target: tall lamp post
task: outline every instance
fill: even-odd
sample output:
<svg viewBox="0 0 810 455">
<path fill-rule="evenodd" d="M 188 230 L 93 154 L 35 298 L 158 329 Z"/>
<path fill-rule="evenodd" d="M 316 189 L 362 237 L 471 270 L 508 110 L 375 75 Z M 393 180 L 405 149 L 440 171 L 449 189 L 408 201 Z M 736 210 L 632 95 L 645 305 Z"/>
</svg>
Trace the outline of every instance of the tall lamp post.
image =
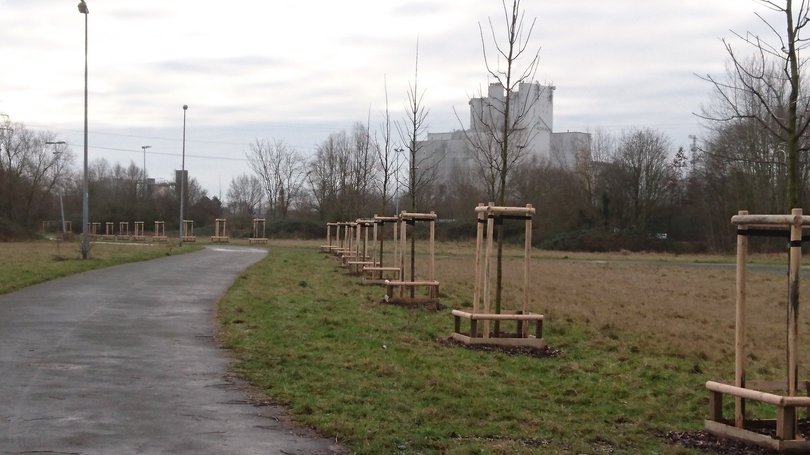
<svg viewBox="0 0 810 455">
<path fill-rule="evenodd" d="M 188 105 L 183 105 L 183 127 L 182 150 L 182 162 L 180 180 L 180 207 L 179 230 L 179 240 L 178 245 L 182 248 L 184 216 L 184 200 L 185 172 L 185 147 L 186 125 L 186 112 L 188 108 Z"/>
<path fill-rule="evenodd" d="M 146 150 L 152 147 L 148 145 L 144 145 L 143 147 L 142 145 L 143 153 L 143 194 L 145 198 L 147 195 L 147 186 L 146 165 Z"/>
<path fill-rule="evenodd" d="M 66 227 L 65 220 L 63 203 L 62 192 L 60 192 L 59 195 L 60 209 L 62 229 L 62 233 L 65 234 L 66 232 Z M 56 159 L 62 153 L 58 151 L 56 146 L 66 144 L 66 141 L 46 141 L 45 145 L 55 145 L 53 153 Z"/>
<path fill-rule="evenodd" d="M 83 178 L 82 213 L 82 244 L 81 249 L 82 255 L 82 259 L 88 259 L 89 253 L 89 244 L 88 231 L 89 217 L 88 213 L 89 209 L 88 204 L 88 66 L 87 62 L 88 50 L 88 18 L 89 10 L 85 0 L 80 0 L 78 7 L 79 12 L 84 15 L 85 21 L 85 49 L 84 86 L 84 151 Z"/>
</svg>

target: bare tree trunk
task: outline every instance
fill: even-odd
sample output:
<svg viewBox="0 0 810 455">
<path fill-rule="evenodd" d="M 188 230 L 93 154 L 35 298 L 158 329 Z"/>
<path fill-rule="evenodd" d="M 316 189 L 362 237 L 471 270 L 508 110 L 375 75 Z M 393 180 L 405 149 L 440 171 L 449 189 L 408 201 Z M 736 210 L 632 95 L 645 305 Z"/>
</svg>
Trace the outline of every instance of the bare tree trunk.
<svg viewBox="0 0 810 455">
<path fill-rule="evenodd" d="M 796 47 L 798 29 L 793 25 L 793 17 L 792 0 L 787 0 L 785 11 L 788 40 L 787 58 L 788 62 L 790 79 L 790 87 L 787 125 L 785 125 L 787 139 L 786 143 L 788 156 L 788 209 L 799 208 L 798 152 L 797 107 L 800 85 L 800 77 L 798 59 Z M 798 27 L 805 26 L 800 16 Z"/>
</svg>

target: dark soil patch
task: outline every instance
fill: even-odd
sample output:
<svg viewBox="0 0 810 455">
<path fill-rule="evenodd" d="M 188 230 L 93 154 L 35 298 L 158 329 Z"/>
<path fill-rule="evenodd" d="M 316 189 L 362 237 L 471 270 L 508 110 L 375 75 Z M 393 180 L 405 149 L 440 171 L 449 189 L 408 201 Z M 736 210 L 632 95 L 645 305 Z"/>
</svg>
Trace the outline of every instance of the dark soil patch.
<svg viewBox="0 0 810 455">
<path fill-rule="evenodd" d="M 449 347 L 460 347 L 475 351 L 494 352 L 499 352 L 511 355 L 518 355 L 529 356 L 539 358 L 543 358 L 558 357 L 562 355 L 562 351 L 551 346 L 545 346 L 541 348 L 521 346 L 509 346 L 480 344 L 472 345 L 465 344 L 451 338 L 441 338 L 436 340 L 441 345 Z"/>
<path fill-rule="evenodd" d="M 686 447 L 698 449 L 708 452 L 724 455 L 738 454 L 743 455 L 766 455 L 779 454 L 780 452 L 764 448 L 741 441 L 719 438 L 704 430 L 692 432 L 666 432 L 663 437 L 675 443 Z M 746 422 L 746 429 L 773 437 L 775 436 L 775 420 L 753 420 Z M 802 437 L 807 438 L 810 433 L 810 420 L 801 418 L 798 422 L 798 431 Z"/>
<path fill-rule="evenodd" d="M 736 440 L 719 438 L 704 430 L 689 432 L 668 432 L 662 435 L 664 438 L 676 444 L 689 448 L 701 450 L 708 453 L 723 455 L 767 455 L 778 454 L 779 452 L 760 447 L 755 445 Z"/>
</svg>

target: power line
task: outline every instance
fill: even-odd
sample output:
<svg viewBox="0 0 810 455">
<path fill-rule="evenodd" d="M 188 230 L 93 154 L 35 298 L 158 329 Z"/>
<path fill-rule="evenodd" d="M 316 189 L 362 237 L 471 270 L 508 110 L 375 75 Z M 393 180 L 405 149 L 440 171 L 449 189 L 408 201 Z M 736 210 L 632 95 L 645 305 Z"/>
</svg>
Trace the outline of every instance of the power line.
<svg viewBox="0 0 810 455">
<path fill-rule="evenodd" d="M 172 137 L 151 136 L 132 134 L 117 133 L 94 130 L 91 131 L 92 135 L 107 136 L 123 137 L 166 141 L 175 142 L 181 142 L 181 139 Z M 41 129 L 53 131 L 78 133 L 82 133 L 83 130 L 72 129 L 68 128 L 54 128 L 47 125 L 34 123 L 27 123 L 26 125 Z M 186 142 L 225 145 L 245 146 L 249 144 L 246 143 L 241 143 L 198 139 L 194 140 L 187 138 Z"/>
<path fill-rule="evenodd" d="M 217 160 L 239 161 L 248 162 L 247 158 L 240 158 L 220 156 L 200 155 L 190 154 L 186 153 L 186 156 L 195 158 Z M 139 150 L 118 148 L 95 146 L 89 146 L 89 148 L 94 149 L 102 150 L 123 152 L 143 154 L 143 150 Z M 150 151 L 145 153 L 149 155 L 154 155 L 173 156 L 178 157 L 182 155 L 180 153 L 162 152 L 156 152 Z"/>
</svg>

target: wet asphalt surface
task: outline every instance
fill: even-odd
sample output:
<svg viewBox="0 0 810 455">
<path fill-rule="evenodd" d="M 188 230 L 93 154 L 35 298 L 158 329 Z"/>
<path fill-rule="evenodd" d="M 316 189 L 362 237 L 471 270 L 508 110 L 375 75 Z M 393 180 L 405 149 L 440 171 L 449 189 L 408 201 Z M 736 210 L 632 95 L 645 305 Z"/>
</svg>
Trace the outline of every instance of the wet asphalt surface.
<svg viewBox="0 0 810 455">
<path fill-rule="evenodd" d="M 0 454 L 330 454 L 342 450 L 331 442 L 286 422 L 282 408 L 260 405 L 249 399 L 245 386 L 228 374 L 229 354 L 218 347 L 213 337 L 215 303 L 243 269 L 265 256 L 266 250 L 224 246 L 207 248 L 199 252 L 107 268 L 59 279 L 0 296 Z"/>
</svg>

